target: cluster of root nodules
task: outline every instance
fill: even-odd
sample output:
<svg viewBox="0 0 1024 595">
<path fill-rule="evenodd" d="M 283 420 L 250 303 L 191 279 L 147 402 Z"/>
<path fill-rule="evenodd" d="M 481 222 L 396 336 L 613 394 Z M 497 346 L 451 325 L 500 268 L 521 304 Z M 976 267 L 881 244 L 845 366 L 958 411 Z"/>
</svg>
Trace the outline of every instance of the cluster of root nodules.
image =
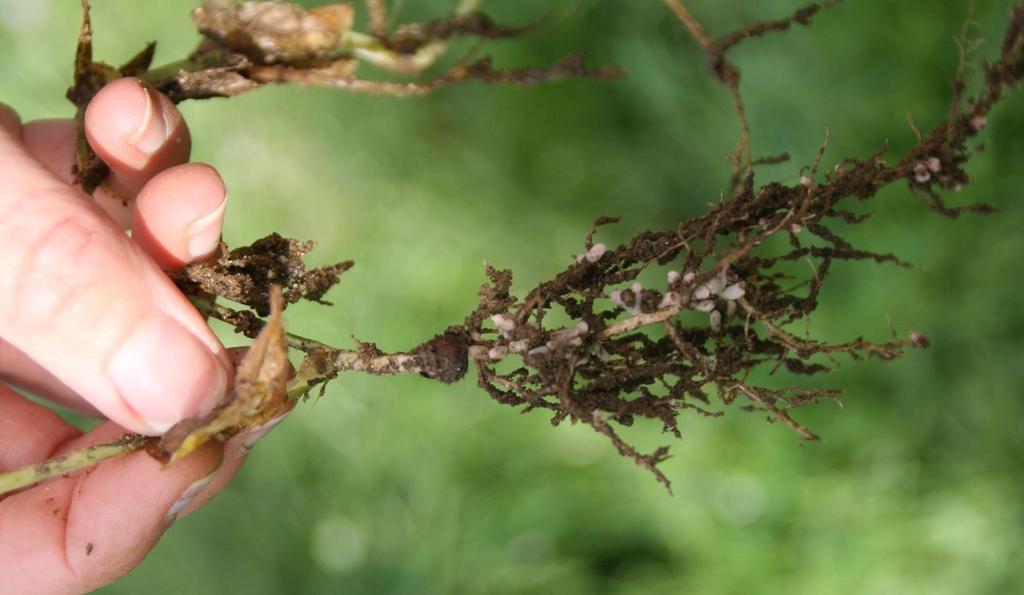
<svg viewBox="0 0 1024 595">
<path fill-rule="evenodd" d="M 529 410 L 550 410 L 553 424 L 584 422 L 609 438 L 621 454 L 652 472 L 667 488 L 669 481 L 656 466 L 667 457 L 667 447 L 643 454 L 622 438 L 617 427 L 632 426 L 639 417 L 657 420 L 665 432 L 681 437 L 679 415 L 687 411 L 711 418 L 722 415 L 722 406 L 739 401 L 745 410 L 763 413 L 795 430 L 803 440 L 817 440 L 817 436 L 791 416 L 792 409 L 824 399 L 836 399 L 836 391 L 757 386 L 745 380 L 756 367 L 782 368 L 793 374 L 818 374 L 836 367 L 838 355 L 892 359 L 901 356 L 906 348 L 927 346 L 927 339 L 920 332 L 878 343 L 858 338 L 845 344 L 827 344 L 789 332 L 789 324 L 807 317 L 817 308 L 819 292 L 835 260 L 898 262 L 894 256 L 860 249 L 844 241 L 833 229 L 866 220 L 834 206 L 878 173 L 875 159 L 852 164 L 820 184 L 789 186 L 774 184 L 750 191 L 671 231 L 643 233 L 616 250 L 590 241 L 567 269 L 520 300 L 511 295 L 511 272 L 488 269 L 489 283 L 482 288 L 480 305 L 464 323 L 473 343 L 467 353 L 477 364 L 480 386 L 499 402 Z M 662 283 L 647 288 L 635 280 L 642 271 L 657 264 L 665 271 Z M 792 274 L 794 260 L 817 272 L 802 277 Z"/>
<path fill-rule="evenodd" d="M 480 384 L 496 401 L 528 410 L 549 409 L 553 424 L 584 422 L 609 438 L 621 454 L 652 472 L 667 488 L 669 481 L 656 466 L 667 457 L 668 448 L 642 454 L 620 435 L 618 427 L 632 426 L 639 417 L 658 420 L 665 432 L 681 437 L 679 414 L 686 411 L 709 417 L 723 415 L 721 406 L 740 401 L 746 410 L 760 412 L 796 431 L 803 439 L 814 440 L 818 437 L 790 415 L 794 408 L 826 398 L 836 399 L 836 391 L 757 386 L 744 380 L 752 370 L 763 365 L 801 375 L 825 372 L 837 365 L 836 354 L 898 358 L 907 347 L 924 346 L 928 340 L 918 333 L 879 344 L 860 339 L 844 344 L 828 344 L 790 334 L 785 325 L 808 316 L 816 307 L 819 290 L 834 260 L 895 260 L 892 256 L 854 248 L 830 231 L 825 222 L 834 219 L 846 224 L 826 200 L 812 200 L 797 225 L 794 206 L 809 195 L 807 187 L 774 186 L 719 206 L 712 215 L 682 223 L 676 231 L 643 233 L 615 250 L 588 241 L 573 265 L 520 300 L 510 295 L 511 273 L 488 268 L 489 283 L 482 288 L 480 306 L 464 323 L 474 343 L 467 351 L 478 367 Z M 814 260 L 817 274 L 802 278 L 783 272 L 790 261 Z M 666 272 L 659 286 L 645 287 L 635 280 L 642 271 L 657 264 Z M 788 240 L 784 248 L 763 246 L 775 235 Z"/>
<path fill-rule="evenodd" d="M 942 194 L 956 192 L 970 181 L 962 167 L 973 154 L 966 144 L 984 127 L 988 111 L 1024 74 L 1024 6 L 1015 7 L 999 61 L 984 66 L 985 79 L 976 98 L 962 100 L 963 82 L 958 80 L 956 102 L 948 117 L 894 165 L 887 165 L 880 152 L 865 159 L 846 158 L 825 171 L 819 171 L 824 146 L 816 164 L 803 170 L 797 185 L 772 182 L 757 187 L 751 170 L 733 198 L 669 231 L 640 233 L 628 244 L 612 249 L 594 241 L 592 229 L 581 252 L 564 272 L 518 299 L 511 294 L 512 274 L 488 268 L 489 282 L 480 291 L 480 305 L 465 321 L 466 334 L 474 341 L 467 351 L 479 369 L 479 384 L 498 402 L 527 410 L 550 410 L 555 426 L 565 421 L 588 424 L 611 440 L 621 454 L 649 470 L 667 487 L 670 483 L 657 467 L 667 456 L 666 448 L 643 454 L 621 437 L 619 429 L 645 417 L 659 421 L 664 431 L 680 437 L 680 413 L 689 412 L 711 417 L 722 415 L 722 406 L 738 403 L 794 430 L 802 439 L 817 440 L 817 436 L 793 417 L 793 409 L 837 396 L 837 391 L 757 386 L 747 380 L 756 367 L 802 375 L 825 373 L 838 366 L 838 357 L 895 359 L 911 348 L 928 347 L 928 339 L 918 331 L 877 343 L 858 337 L 844 343 L 827 343 L 789 331 L 795 322 L 807 319 L 817 307 L 819 294 L 835 261 L 867 261 L 903 265 L 896 256 L 855 246 L 841 236 L 851 226 L 864 223 L 870 216 L 862 204 L 887 185 L 902 180 L 936 212 L 953 218 L 965 210 L 989 212 L 987 205 L 948 206 Z M 650 288 L 635 281 L 642 271 L 656 265 L 665 271 L 663 281 Z M 594 227 L 615 221 L 604 217 Z"/>
</svg>

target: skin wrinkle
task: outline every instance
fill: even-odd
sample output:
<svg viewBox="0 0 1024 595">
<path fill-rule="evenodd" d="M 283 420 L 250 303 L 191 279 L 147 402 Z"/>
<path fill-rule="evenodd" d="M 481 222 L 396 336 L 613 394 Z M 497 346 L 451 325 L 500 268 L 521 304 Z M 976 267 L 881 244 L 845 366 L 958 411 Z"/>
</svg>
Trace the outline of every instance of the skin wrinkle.
<svg viewBox="0 0 1024 595">
<path fill-rule="evenodd" d="M 26 274 L 39 248 L 53 242 L 55 229 L 51 227 L 40 231 L 39 226 L 34 224 L 40 213 L 52 208 L 72 208 L 71 212 L 58 222 L 58 226 L 66 222 L 79 224 L 92 218 L 97 213 L 90 213 L 90 204 L 87 200 L 77 201 L 69 200 L 67 189 L 61 185 L 42 184 L 11 200 L 0 222 L 0 236 L 4 237 L 9 245 L 22 246 L 21 255 L 8 253 L 1 262 L 13 260 L 12 271 L 4 272 L 4 267 L 0 267 L 0 287 L 28 278 Z M 4 326 L 12 326 L 11 318 L 17 319 L 21 312 L 14 307 L 21 299 L 16 297 L 15 304 L 8 304 L 7 322 Z M 0 209 L 5 205 L 0 195 Z"/>
<path fill-rule="evenodd" d="M 6 523 L 8 505 L 7 507 L 6 503 L 10 498 L 16 494 L 12 494 L 7 496 L 0 496 L 0 535 L 4 535 L 7 533 L 4 528 Z"/>
<path fill-rule="evenodd" d="M 20 319 L 20 323 L 15 323 L 23 337 L 28 337 L 64 320 L 73 320 L 105 317 L 96 312 L 82 312 L 82 304 L 90 304 L 93 308 L 110 301 L 103 297 L 93 299 L 89 294 L 97 289 L 97 279 L 88 277 L 81 283 L 75 283 L 66 278 L 55 284 L 49 280 L 46 270 L 53 267 L 46 263 L 47 254 L 45 250 L 30 248 L 22 265 L 34 273 L 22 273 L 15 278 L 22 280 L 16 300 L 9 308 L 9 315 Z M 140 415 L 112 385 L 102 377 L 96 377 L 94 381 L 96 396 L 105 395 L 104 400 L 123 412 L 124 419 L 131 419 L 142 425 Z M 103 236 L 86 225 L 79 248 L 75 250 L 60 250 L 61 254 L 73 254 L 77 258 L 84 258 L 84 268 L 73 264 L 74 270 L 89 270 L 92 251 L 89 247 L 92 241 L 98 238 L 103 244 Z M 91 335 L 90 341 L 107 344 L 121 341 L 132 327 L 123 315 L 118 315 L 122 323 L 101 328 L 114 329 L 107 333 Z M 74 241 L 76 232 L 69 231 L 80 227 L 82 222 L 73 216 L 63 219 L 56 229 L 40 238 L 40 242 L 48 241 L 52 235 L 59 234 L 65 239 L 70 238 Z M 95 376 L 87 370 L 61 368 L 57 370 L 51 370 L 58 379 L 66 384 L 77 378 Z M 55 300 L 41 309 L 37 296 L 51 294 L 49 287 L 59 287 Z M 64 270 L 68 263 L 58 262 L 59 267 L 56 272 Z M 75 349 L 75 344 L 64 345 L 60 350 Z M 99 351 L 109 358 L 111 350 L 105 349 Z M 104 361 L 98 363 L 103 370 L 109 362 Z M 75 363 L 77 359 L 67 358 L 67 363 Z M 113 260 L 97 256 L 95 260 Z"/>
<path fill-rule="evenodd" d="M 77 576 L 77 572 L 71 565 L 67 547 L 67 531 L 74 494 L 80 483 L 86 476 L 77 477 L 73 483 L 69 480 L 57 480 L 47 484 L 52 495 L 48 498 L 41 501 L 41 495 L 31 491 L 14 493 L 0 501 L 0 535 L 6 534 L 4 527 L 8 511 L 21 497 L 41 509 L 44 503 L 47 508 L 52 507 L 57 511 L 55 515 L 57 524 L 55 531 L 53 545 L 60 545 L 60 563 L 66 572 L 66 576 Z M 30 556 L 28 561 L 4 560 L 5 565 L 16 567 L 24 567 L 33 560 Z M 51 456 L 67 446 L 69 441 L 64 441 L 57 445 L 51 452 Z M 64 577 L 58 577 L 56 582 L 68 584 Z M 15 553 L 27 553 L 16 549 Z"/>
<path fill-rule="evenodd" d="M 68 269 L 78 270 L 89 262 L 77 260 L 89 254 L 91 245 L 95 242 L 99 235 L 96 231 L 87 229 L 76 215 L 68 215 L 57 221 L 55 225 L 29 245 L 15 274 L 15 280 L 35 280 L 37 283 L 25 282 L 21 283 L 10 313 L 24 322 L 27 318 L 38 320 L 42 326 L 50 326 L 58 319 L 74 312 L 75 305 L 83 303 L 92 283 L 75 282 L 67 273 Z M 64 242 L 74 243 L 74 249 L 68 250 L 67 254 L 72 255 L 76 262 L 66 263 L 47 258 L 48 254 L 46 249 L 52 246 L 54 236 L 60 236 Z M 41 293 L 47 296 L 36 285 L 60 289 L 55 295 L 52 291 L 47 295 L 54 297 L 45 301 L 39 299 Z"/>
<path fill-rule="evenodd" d="M 65 208 L 73 204 L 75 212 L 84 214 L 86 220 L 95 219 L 88 216 L 94 213 L 99 214 L 85 195 L 81 193 L 79 201 L 49 172 L 36 167 L 42 182 L 34 188 L 17 196 L 0 196 L 0 233 L 11 245 L 44 244 L 56 233 L 52 230 L 41 234 L 30 225 L 19 225 L 19 221 L 32 220 L 36 213 L 47 208 Z M 7 253 L 8 261 L 17 263 L 0 271 L 0 287 L 13 287 L 16 280 L 27 279 L 26 271 L 33 266 L 32 260 L 38 249 L 33 245 L 21 254 Z M 15 296 L 15 303 L 6 305 L 0 312 L 0 335 L 6 329 L 23 324 L 22 320 L 25 310 L 26 297 L 11 289 L 9 294 Z M 70 302 L 74 302 L 80 293 L 68 290 L 73 284 L 65 284 L 61 297 L 50 309 L 59 311 Z M 69 221 L 75 215 L 70 215 L 58 224 L 58 228 Z M 27 301 L 38 303 L 37 294 Z M 32 236 L 23 241 L 17 236 Z M 47 325 L 52 324 L 52 320 L 46 320 Z M 48 282 L 47 287 L 55 286 Z M 89 233 L 101 233 L 96 230 Z"/>
<path fill-rule="evenodd" d="M 75 501 L 75 494 L 78 493 L 91 471 L 87 470 L 80 476 L 75 481 L 72 488 L 68 494 L 67 507 L 64 513 L 61 517 L 60 535 L 62 564 L 67 573 L 67 576 L 73 581 L 77 580 L 78 576 L 78 571 L 71 562 L 71 558 L 68 538 L 70 522 Z"/>
<path fill-rule="evenodd" d="M 10 177 L 19 182 L 18 178 L 24 177 L 42 183 L 48 181 L 53 183 L 55 187 L 63 187 L 65 194 L 70 194 L 67 190 L 67 186 L 47 168 L 29 155 L 20 141 L 20 136 L 16 141 L 0 131 L 0 173 L 6 174 L 3 178 Z M 0 193 L 0 204 L 6 201 L 18 202 L 19 196 L 12 197 L 9 192 Z M 10 180 L 3 179 L 6 188 Z M 82 192 L 78 191 L 81 195 L 86 196 Z"/>
<path fill-rule="evenodd" d="M 75 204 L 71 214 L 60 219 L 55 227 L 40 233 L 28 234 L 36 237 L 23 243 L 29 245 L 23 254 L 14 256 L 17 269 L 12 278 L 18 280 L 14 303 L 7 305 L 4 327 L 15 327 L 22 338 L 31 337 L 65 320 L 96 320 L 113 318 L 113 324 L 98 324 L 107 332 L 93 334 L 88 339 L 94 344 L 113 345 L 122 341 L 133 328 L 141 324 L 142 312 L 104 311 L 116 296 L 92 295 L 97 291 L 102 292 L 107 286 L 93 272 L 98 262 L 128 263 L 130 270 L 145 270 L 146 264 L 117 233 L 102 228 L 108 219 L 91 217 L 89 211 L 98 208 L 84 200 Z M 131 419 L 140 427 L 146 427 L 139 414 L 109 382 L 100 382 L 106 402 L 121 410 L 125 420 Z M 162 291 L 154 274 L 133 278 L 136 283 L 143 282 L 148 293 L 163 298 L 167 291 Z M 93 376 L 88 370 L 59 369 L 54 376 L 66 384 L 75 378 Z M 45 203 L 38 208 L 21 210 L 13 223 L 7 220 L 7 227 L 19 228 L 18 219 L 32 221 L 40 210 L 48 210 Z M 157 299 L 164 312 L 176 310 L 168 299 Z M 59 278 L 67 270 L 83 279 Z M 40 295 L 53 297 L 49 302 L 41 305 Z M 16 339 L 14 344 L 23 350 L 33 342 L 22 344 Z M 94 362 L 101 369 L 105 369 L 110 361 Z M 113 349 L 101 349 L 108 359 L 113 355 Z M 57 349 L 75 349 L 76 345 L 65 345 Z M 36 203 L 43 202 L 54 203 L 40 197 Z M 67 363 L 76 363 L 76 358 L 67 358 Z M 0 223 L 0 234 L 6 225 Z M 208 339 L 203 342 L 210 348 Z"/>
<path fill-rule="evenodd" d="M 97 410 L 63 382 L 57 379 L 51 372 L 39 365 L 37 361 L 12 345 L 0 338 L 0 381 L 5 381 L 10 385 L 20 388 L 29 393 L 42 396 L 53 402 L 93 417 L 103 417 Z"/>
<path fill-rule="evenodd" d="M 50 119 L 33 121 L 25 125 L 22 131 L 21 140 L 24 150 L 56 177 L 66 184 L 73 183 L 72 167 L 74 163 L 74 153 L 72 149 L 76 141 L 74 123 L 69 120 Z"/>
<path fill-rule="evenodd" d="M 47 451 L 43 456 L 41 460 L 46 460 L 55 457 L 70 447 L 72 442 L 74 442 L 84 435 L 83 433 L 61 419 L 61 423 L 65 426 L 63 430 L 68 432 L 68 436 L 63 437 L 55 442 Z"/>
<path fill-rule="evenodd" d="M 72 581 L 78 580 L 78 572 L 72 564 L 69 554 L 68 535 L 68 526 L 70 521 L 76 493 L 89 473 L 87 471 L 75 479 L 70 491 L 66 491 L 67 501 L 58 503 L 55 499 L 52 504 L 56 505 L 58 510 L 63 508 L 63 514 L 58 516 L 60 523 L 58 528 L 59 532 L 61 562 L 67 571 Z M 70 443 L 82 436 L 82 432 L 68 426 L 73 430 L 72 434 L 65 438 L 56 441 L 43 460 L 51 459 L 69 447 Z M 4 513 L 3 501 L 0 501 L 0 515 Z M 0 527 L 3 527 L 2 516 L 0 516 Z M 67 503 L 67 508 L 61 505 Z"/>
<path fill-rule="evenodd" d="M 7 467 L 12 469 L 36 460 L 45 460 L 56 455 L 71 442 L 82 436 L 82 432 L 64 421 L 55 413 L 47 409 L 36 407 L 12 390 L 0 384 L 0 416 L 11 410 L 15 410 L 14 419 L 24 418 L 26 412 L 23 407 L 31 409 L 30 416 L 39 415 L 45 415 L 49 417 L 45 422 L 47 434 L 31 437 L 22 437 L 20 442 L 23 446 L 27 443 L 30 448 L 19 455 L 24 456 L 39 448 L 35 445 L 56 440 L 56 444 L 41 452 L 28 456 L 25 461 L 15 461 L 15 463 L 0 464 L 0 469 Z M 4 404 L 4 401 L 15 400 L 20 401 L 13 404 Z M 42 440 L 32 440 L 37 437 Z"/>
<path fill-rule="evenodd" d="M 102 280 L 95 275 L 96 265 L 109 262 L 118 264 L 113 274 L 124 274 L 134 293 L 148 295 L 157 311 L 176 321 L 218 358 L 229 377 L 231 373 L 220 344 L 201 318 L 134 244 L 130 242 L 93 201 L 84 194 L 72 191 L 35 160 L 25 159 L 23 154 L 12 154 L 14 165 L 4 168 L 4 172 L 17 171 L 35 182 L 30 190 L 0 198 L 0 208 L 10 215 L 0 219 L 0 234 L 22 249 L 20 254 L 7 253 L 5 270 L 0 270 L 0 285 L 17 286 L 14 303 L 0 310 L 0 330 L 15 347 L 28 353 L 36 352 L 33 337 L 46 332 L 61 320 L 94 320 L 97 330 L 88 340 L 115 347 L 139 322 L 136 300 L 119 301 L 116 294 L 104 293 Z M 55 352 L 66 351 L 65 364 L 53 375 L 66 385 L 82 374 L 94 376 L 80 366 L 72 366 L 78 359 L 76 345 L 58 344 L 49 348 L 48 363 L 61 356 Z M 113 385 L 100 387 L 111 403 L 115 403 L 133 423 L 140 419 L 137 410 L 127 405 Z M 42 234 L 26 223 L 66 210 L 72 211 Z M 25 175 L 19 161 L 34 170 Z M 113 310 L 104 305 L 120 303 L 121 308 Z M 100 324 L 96 317 L 115 323 L 111 325 Z M 0 138 L 0 148 L 10 142 Z M 40 295 L 50 299 L 47 303 L 41 302 Z M 11 330 L 19 336 L 12 341 Z M 68 261 L 86 265 L 76 267 Z"/>
<path fill-rule="evenodd" d="M 74 122 L 66 119 L 48 119 L 29 122 L 23 126 L 21 138 L 23 146 L 31 156 L 49 170 L 53 175 L 69 186 L 73 181 L 72 168 L 74 161 L 74 153 L 73 148 L 76 141 L 76 132 Z M 117 186 L 117 175 L 110 177 L 107 183 L 96 189 L 92 196 L 94 202 L 123 229 L 127 229 L 130 222 L 130 208 L 123 205 L 122 200 L 113 198 L 114 193 L 130 194 L 127 189 L 108 188 L 108 186 Z"/>
</svg>

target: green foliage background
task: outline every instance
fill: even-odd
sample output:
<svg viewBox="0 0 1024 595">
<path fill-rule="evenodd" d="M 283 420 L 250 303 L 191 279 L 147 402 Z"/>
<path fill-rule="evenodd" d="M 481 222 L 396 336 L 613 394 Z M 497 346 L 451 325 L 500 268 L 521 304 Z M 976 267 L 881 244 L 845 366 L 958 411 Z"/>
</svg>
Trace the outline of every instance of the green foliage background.
<svg viewBox="0 0 1024 595">
<path fill-rule="evenodd" d="M 689 418 L 664 470 L 675 484 L 673 497 L 586 427 L 551 428 L 544 414 L 521 415 L 491 401 L 469 381 L 451 388 L 417 378 L 343 377 L 259 444 L 232 486 L 204 510 L 176 524 L 141 567 L 102 593 L 608 593 L 1024 593 L 1024 354 L 1022 343 L 1024 96 L 1016 95 L 995 111 L 984 137 L 989 149 L 969 167 L 978 181 L 955 200 L 985 200 L 1003 209 L 998 215 L 949 221 L 930 214 L 901 184 L 885 190 L 873 205 L 878 217 L 848 235 L 865 247 L 894 252 L 920 265 L 916 271 L 869 265 L 838 266 L 810 329 L 824 338 L 887 337 L 887 314 L 901 331 L 922 330 L 934 346 L 895 363 L 853 362 L 825 381 L 848 388 L 842 409 L 827 403 L 799 414 L 825 441 L 801 447 L 794 433 L 736 409 L 720 419 Z M 513 23 L 576 7 L 526 40 L 488 44 L 500 65 L 540 64 L 586 48 L 592 64 L 621 63 L 631 75 L 613 83 L 569 82 L 531 89 L 466 85 L 424 99 L 398 100 L 313 89 L 269 88 L 228 101 L 191 102 L 182 107 L 194 133 L 194 159 L 218 166 L 232 193 L 225 239 L 237 246 L 273 231 L 320 242 L 316 262 L 353 257 L 358 265 L 330 295 L 336 307 L 298 306 L 288 312 L 293 331 L 348 346 L 352 335 L 390 350 L 409 347 L 465 316 L 483 279 L 482 260 L 515 270 L 521 291 L 555 274 L 579 251 L 591 220 L 601 214 L 623 214 L 624 222 L 601 233 L 610 244 L 699 212 L 721 195 L 737 131 L 727 92 L 708 77 L 703 56 L 659 1 L 494 2 L 487 9 Z M 822 14 L 811 27 L 747 44 L 733 54 L 742 69 L 756 155 L 790 152 L 793 162 L 763 170 L 762 176 L 793 182 L 832 126 L 829 166 L 844 155 L 865 156 L 887 141 L 894 155 L 913 143 L 907 112 L 925 129 L 939 121 L 946 108 L 965 2 L 859 0 Z M 76 1 L 2 3 L 8 16 L 0 20 L 0 97 L 29 118 L 70 116 L 64 99 L 79 16 Z M 196 41 L 188 16 L 193 2 L 95 1 L 96 57 L 118 63 L 150 39 L 159 40 L 158 62 L 182 57 Z M 693 0 L 691 7 L 711 32 L 724 32 L 752 20 L 789 14 L 799 1 Z M 989 40 L 976 58 L 995 53 L 1010 0 L 978 1 L 976 35 Z M 440 16 L 451 1 L 406 2 L 402 17 Z M 644 447 L 666 442 L 653 425 L 629 433 Z"/>
</svg>

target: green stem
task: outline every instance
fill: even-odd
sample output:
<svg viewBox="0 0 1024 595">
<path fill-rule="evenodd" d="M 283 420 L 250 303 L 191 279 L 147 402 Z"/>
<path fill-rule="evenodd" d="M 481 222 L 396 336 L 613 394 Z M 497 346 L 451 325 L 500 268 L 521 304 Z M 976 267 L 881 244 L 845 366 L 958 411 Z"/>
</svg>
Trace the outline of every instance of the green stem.
<svg viewBox="0 0 1024 595">
<path fill-rule="evenodd" d="M 143 81 L 151 85 L 173 78 L 181 71 L 192 72 L 201 70 L 210 66 L 209 65 L 193 58 L 186 58 L 155 67 L 151 68 L 137 77 Z"/>
<path fill-rule="evenodd" d="M 128 434 L 112 442 L 92 446 L 74 451 L 34 464 L 0 474 L 0 496 L 48 479 L 69 474 L 94 465 L 108 459 L 125 455 L 145 447 L 153 438 L 136 434 Z"/>
</svg>

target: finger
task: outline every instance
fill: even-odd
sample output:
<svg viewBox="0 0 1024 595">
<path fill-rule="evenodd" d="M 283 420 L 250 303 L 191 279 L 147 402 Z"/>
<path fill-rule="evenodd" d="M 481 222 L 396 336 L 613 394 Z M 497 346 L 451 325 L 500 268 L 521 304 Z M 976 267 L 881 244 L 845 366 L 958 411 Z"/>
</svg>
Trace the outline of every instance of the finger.
<svg viewBox="0 0 1024 595">
<path fill-rule="evenodd" d="M 23 126 L 22 141 L 29 153 L 52 173 L 68 184 L 73 184 L 73 177 L 72 171 L 77 131 L 73 120 L 41 120 L 29 122 Z M 128 229 L 131 222 L 131 207 L 127 200 L 117 198 L 102 186 L 93 192 L 94 201 L 123 229 Z"/>
<path fill-rule="evenodd" d="M 135 201 L 132 224 L 134 240 L 166 271 L 173 272 L 186 263 L 198 262 L 208 258 L 218 250 L 226 206 L 226 190 L 222 180 L 213 168 L 202 164 L 183 164 L 159 173 L 142 188 Z"/>
<path fill-rule="evenodd" d="M 199 314 L 157 266 L 82 194 L 66 186 L 28 155 L 20 141 L 20 129 L 8 109 L 0 113 L 0 243 L 0 335 L 113 420 L 139 433 L 160 433 L 181 419 L 207 412 L 224 395 L 231 374 L 223 348 Z"/>
<path fill-rule="evenodd" d="M 73 392 L 54 378 L 19 350 L 0 340 L 0 379 L 10 381 L 23 388 L 33 391 L 44 391 L 62 404 L 73 406 L 80 400 Z M 60 137 L 64 136 L 62 129 L 67 127 L 62 125 L 51 126 L 51 122 L 59 124 L 66 121 L 42 121 L 32 139 L 35 146 L 41 149 L 47 146 L 59 147 L 64 142 Z M 19 134 L 25 136 L 28 130 L 33 127 L 32 123 L 22 127 L 16 112 L 0 102 L 0 129 L 10 135 Z M 71 146 L 67 145 L 65 155 L 54 155 L 54 158 L 42 163 L 55 172 L 66 165 L 68 178 L 70 178 Z M 0 409 L 0 416 L 5 412 Z"/>
<path fill-rule="evenodd" d="M 20 137 L 22 127 L 20 119 L 17 113 L 13 109 L 0 101 L 0 131 L 8 135 L 16 138 Z"/>
<path fill-rule="evenodd" d="M 79 437 L 82 433 L 63 420 L 54 412 L 22 397 L 6 386 L 0 383 L 0 471 L 15 469 L 47 459 L 62 445 Z M 0 538 L 4 534 L 0 529 Z"/>
<path fill-rule="evenodd" d="M 189 131 L 181 114 L 168 98 L 134 78 L 118 79 L 102 88 L 87 107 L 85 115 L 85 131 L 87 139 L 96 153 L 111 169 L 113 190 L 129 198 L 137 194 L 144 184 L 157 173 L 172 166 L 187 162 L 191 146 Z"/>
<path fill-rule="evenodd" d="M 133 78 L 116 80 L 105 86 L 87 106 L 85 117 L 85 134 L 96 154 L 111 168 L 111 177 L 94 194 L 95 201 L 126 230 L 131 221 L 130 201 L 150 178 L 162 170 L 188 161 L 191 144 L 189 132 L 182 116 L 168 98 Z"/>
<path fill-rule="evenodd" d="M 96 417 L 101 416 L 100 412 L 53 375 L 18 349 L 0 339 L 0 382 L 4 381 L 28 391 L 37 396 L 45 398 L 52 402 L 88 415 Z"/>
<path fill-rule="evenodd" d="M 76 141 L 76 131 L 74 121 L 66 119 L 35 120 L 23 125 L 21 135 L 23 144 L 30 154 L 53 174 L 70 185 L 73 181 L 72 168 L 74 160 L 74 145 Z M 97 410 L 35 362 L 16 349 L 0 341 L 0 378 L 59 404 L 90 415 L 98 414 Z M 104 193 L 97 192 L 93 197 L 115 221 L 123 222 L 122 227 L 126 228 L 130 225 L 132 208 Z"/>
<path fill-rule="evenodd" d="M 161 536 L 183 505 L 192 500 L 191 494 L 200 492 L 221 463 L 221 445 L 210 443 L 175 464 L 165 467 L 142 451 L 106 462 L 67 478 L 58 478 L 0 500 L 0 573 L 5 593 L 78 593 L 90 591 L 115 580 L 140 562 Z M 62 452 L 113 440 L 125 433 L 122 428 L 109 423 L 63 446 Z M 22 436 L 4 434 L 4 443 L 18 441 Z"/>
<path fill-rule="evenodd" d="M 133 237 L 165 271 L 173 271 L 188 262 L 198 262 L 217 251 L 226 205 L 226 190 L 220 177 L 213 168 L 200 164 L 184 164 L 159 173 L 145 185 L 134 203 L 135 218 Z M 0 377 L 60 404 L 91 415 L 97 411 L 28 357 L 0 342 Z M 22 130 L 22 139 L 27 149 L 54 174 L 70 183 L 74 129 L 73 122 L 66 120 L 39 120 L 25 125 Z"/>
<path fill-rule="evenodd" d="M 111 180 L 94 192 L 94 200 L 125 230 L 130 225 L 132 209 L 129 201 L 150 178 L 164 169 L 187 162 L 190 150 L 190 135 L 181 114 L 166 97 L 140 83 L 137 79 L 122 79 L 105 86 L 88 106 L 86 113 L 86 134 L 97 155 L 111 166 Z M 23 141 L 30 152 L 53 173 L 70 184 L 77 130 L 72 120 L 42 120 L 24 125 Z"/>
<path fill-rule="evenodd" d="M 70 184 L 73 180 L 72 169 L 74 162 L 75 126 L 72 120 L 64 119 L 35 120 L 24 125 L 22 129 L 22 142 L 29 153 L 52 173 L 63 181 Z"/>
</svg>

